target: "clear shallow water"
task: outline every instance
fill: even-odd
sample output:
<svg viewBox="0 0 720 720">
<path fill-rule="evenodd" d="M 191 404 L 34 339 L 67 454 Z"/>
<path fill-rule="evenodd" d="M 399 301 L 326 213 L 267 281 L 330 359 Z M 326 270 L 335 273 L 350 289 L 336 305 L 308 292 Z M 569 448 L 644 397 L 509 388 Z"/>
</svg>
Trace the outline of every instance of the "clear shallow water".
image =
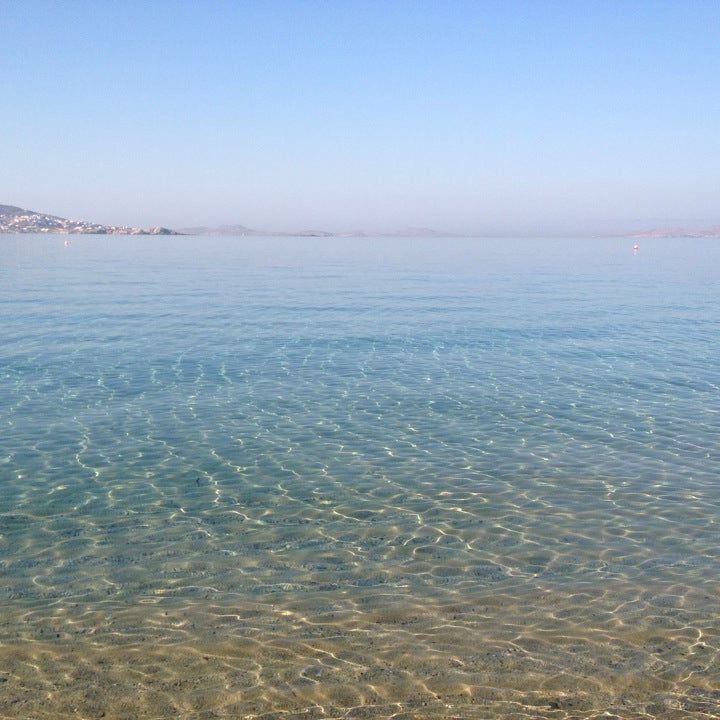
<svg viewBox="0 0 720 720">
<path fill-rule="evenodd" d="M 0 718 L 215 718 L 444 718 L 717 717 L 720 713 L 720 369 L 718 365 L 720 242 L 647 241 L 635 257 L 627 240 L 304 240 L 76 237 L 66 249 L 62 237 L 0 236 Z"/>
</svg>

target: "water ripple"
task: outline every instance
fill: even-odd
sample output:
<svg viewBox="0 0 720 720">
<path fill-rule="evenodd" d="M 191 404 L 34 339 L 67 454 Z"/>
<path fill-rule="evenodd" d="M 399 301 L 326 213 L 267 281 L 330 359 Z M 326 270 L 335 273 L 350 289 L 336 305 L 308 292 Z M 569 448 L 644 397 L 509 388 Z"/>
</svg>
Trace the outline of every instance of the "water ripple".
<svg viewBox="0 0 720 720">
<path fill-rule="evenodd" d="M 155 256 L 170 247 L 136 244 L 130 256 L 117 239 L 78 239 L 64 255 L 48 238 L 22 238 L 27 246 L 11 245 L 2 296 L 4 341 L 0 359 L 0 717 L 213 718 L 643 718 L 718 717 L 720 550 L 717 531 L 720 506 L 720 418 L 716 405 L 720 374 L 709 347 L 720 328 L 720 304 L 698 271 L 679 281 L 676 248 L 657 245 L 669 265 L 646 266 L 608 241 L 580 250 L 571 243 L 557 268 L 534 245 L 520 267 L 516 249 L 459 242 L 436 267 L 424 266 L 431 250 L 420 248 L 415 262 L 397 251 L 382 267 L 373 255 L 325 245 L 327 262 L 293 246 L 284 265 L 285 245 L 210 245 L 194 264 L 192 240 L 178 240 L 163 265 Z M 41 251 L 58 265 L 30 263 Z"/>
</svg>

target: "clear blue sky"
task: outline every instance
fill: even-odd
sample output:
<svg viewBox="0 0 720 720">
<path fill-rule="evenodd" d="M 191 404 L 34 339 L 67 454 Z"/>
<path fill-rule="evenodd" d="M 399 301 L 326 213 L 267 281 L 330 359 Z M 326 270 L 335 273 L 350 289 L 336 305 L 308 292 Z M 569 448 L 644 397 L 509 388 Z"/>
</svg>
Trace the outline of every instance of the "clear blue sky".
<svg viewBox="0 0 720 720">
<path fill-rule="evenodd" d="M 717 0 L 630 2 L 599 1 L 349 2 L 202 1 L 142 2 L 0 0 L 0 202 L 101 222 L 170 225 L 237 223 L 268 229 L 389 229 L 411 225 L 484 233 L 598 232 L 667 223 L 720 224 L 720 4 Z"/>
</svg>

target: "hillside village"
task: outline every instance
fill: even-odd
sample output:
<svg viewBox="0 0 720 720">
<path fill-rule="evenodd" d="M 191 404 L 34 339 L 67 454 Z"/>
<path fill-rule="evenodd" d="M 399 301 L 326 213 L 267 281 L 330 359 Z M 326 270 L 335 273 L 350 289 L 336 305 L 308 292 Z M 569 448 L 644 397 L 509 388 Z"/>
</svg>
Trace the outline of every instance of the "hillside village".
<svg viewBox="0 0 720 720">
<path fill-rule="evenodd" d="M 163 227 L 156 227 L 145 229 L 127 226 L 118 226 L 106 225 L 84 221 L 78 221 L 28 210 L 13 206 L 0 205 L 0 233 L 21 233 L 26 234 L 37 233 L 80 234 L 137 235 L 173 235 L 180 234 L 173 230 Z"/>
</svg>

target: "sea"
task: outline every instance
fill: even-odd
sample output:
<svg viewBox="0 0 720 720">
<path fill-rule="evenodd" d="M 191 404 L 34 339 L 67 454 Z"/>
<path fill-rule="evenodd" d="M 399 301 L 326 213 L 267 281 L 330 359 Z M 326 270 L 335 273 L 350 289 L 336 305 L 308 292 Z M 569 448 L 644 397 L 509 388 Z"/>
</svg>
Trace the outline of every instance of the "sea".
<svg viewBox="0 0 720 720">
<path fill-rule="evenodd" d="M 720 240 L 701 239 L 625 239 L 123 237 L 4 235 L 0 245 L 0 719 L 241 719 L 271 720 L 473 718 L 618 718 L 720 718 Z"/>
</svg>

